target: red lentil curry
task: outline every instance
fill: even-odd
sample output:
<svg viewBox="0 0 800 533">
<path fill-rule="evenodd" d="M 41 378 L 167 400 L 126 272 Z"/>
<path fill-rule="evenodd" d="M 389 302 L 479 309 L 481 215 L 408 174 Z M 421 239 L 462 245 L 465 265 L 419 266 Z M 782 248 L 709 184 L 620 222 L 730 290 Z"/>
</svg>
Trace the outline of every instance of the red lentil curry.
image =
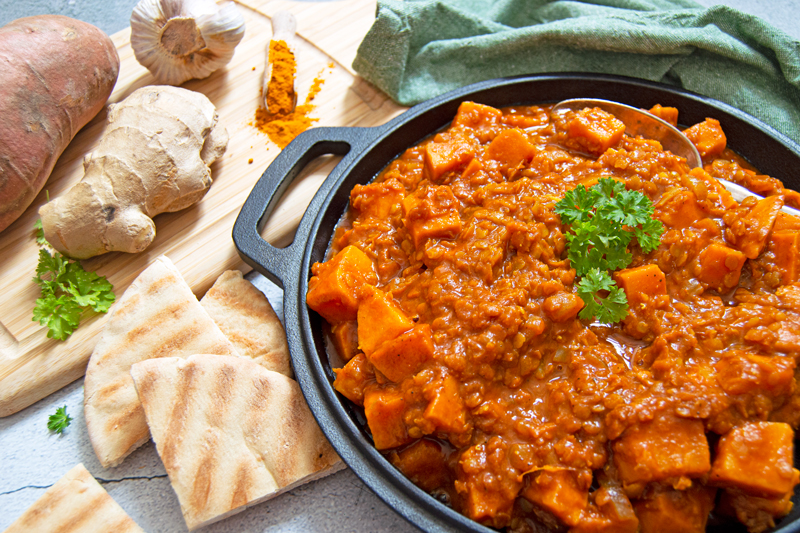
<svg viewBox="0 0 800 533">
<path fill-rule="evenodd" d="M 760 175 L 729 151 L 720 124 L 711 118 L 686 130 L 704 158 L 704 168 L 689 169 L 684 160 L 662 150 L 658 142 L 625 136 L 623 124 L 599 109 L 551 113 L 548 107 L 493 108 L 465 101 L 450 127 L 400 155 L 372 183 L 352 189 L 349 209 L 332 239 L 330 260 L 314 266 L 306 303 L 328 320 L 332 344 L 347 364 L 336 371 L 335 389 L 363 409 L 376 447 L 418 486 L 479 523 L 509 531 L 632 532 L 704 532 L 709 519 L 740 521 L 753 533 L 773 527 L 775 519 L 788 514 L 799 471 L 793 468 L 794 431 L 800 420 L 795 358 L 800 354 L 800 220 L 779 210 L 785 202 L 797 206 L 797 195 L 771 177 Z M 606 324 L 576 316 L 585 304 L 576 294 L 576 272 L 566 257 L 567 231 L 554 207 L 568 190 L 597 183 L 607 177 L 647 196 L 664 228 L 656 249 L 647 254 L 632 240 L 630 266 L 611 275 L 627 296 L 628 314 L 620 323 Z M 740 182 L 767 197 L 736 203 L 715 178 Z M 650 111 L 677 124 L 677 109 L 657 106 Z"/>
</svg>

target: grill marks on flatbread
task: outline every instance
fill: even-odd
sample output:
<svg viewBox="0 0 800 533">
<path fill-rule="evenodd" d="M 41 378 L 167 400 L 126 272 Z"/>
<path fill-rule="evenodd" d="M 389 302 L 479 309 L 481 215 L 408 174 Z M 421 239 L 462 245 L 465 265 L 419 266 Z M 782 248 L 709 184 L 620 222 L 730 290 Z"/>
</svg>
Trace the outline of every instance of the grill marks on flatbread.
<svg viewBox="0 0 800 533">
<path fill-rule="evenodd" d="M 179 500 L 186 523 L 190 530 L 216 521 L 303 483 L 338 470 L 343 465 L 313 419 L 296 382 L 281 374 L 270 371 L 246 358 L 200 354 L 184 358 L 153 359 L 134 364 L 131 370 L 157 448 Z"/>
<path fill-rule="evenodd" d="M 279 319 L 264 294 L 243 277 L 240 271 L 225 271 L 201 300 L 201 304 L 241 355 L 249 357 L 266 368 L 288 376 L 293 377 L 285 331 Z"/>
<path fill-rule="evenodd" d="M 150 439 L 144 414 L 130 375 L 131 365 L 142 360 L 165 357 L 183 357 L 197 353 L 238 355 L 234 347 L 204 310 L 172 262 L 164 256 L 160 256 L 136 278 L 112 309 L 88 365 L 85 380 L 85 414 L 90 440 L 103 467 L 116 466 L 129 454 Z"/>
<path fill-rule="evenodd" d="M 143 531 L 108 494 L 85 468 L 81 463 L 74 467 L 52 486 L 18 519 L 4 533 L 14 533 L 48 531 L 63 533 L 92 533 L 103 531 L 118 533 L 143 533 Z"/>
</svg>

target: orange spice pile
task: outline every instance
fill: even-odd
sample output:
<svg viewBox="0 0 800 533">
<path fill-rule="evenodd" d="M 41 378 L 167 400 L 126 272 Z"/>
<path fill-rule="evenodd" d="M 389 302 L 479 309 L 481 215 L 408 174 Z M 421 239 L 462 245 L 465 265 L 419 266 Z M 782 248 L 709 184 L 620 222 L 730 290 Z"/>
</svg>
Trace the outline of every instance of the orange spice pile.
<svg viewBox="0 0 800 533">
<path fill-rule="evenodd" d="M 296 97 L 294 91 L 294 81 L 296 70 L 296 64 L 294 56 L 285 41 L 272 41 L 270 44 L 269 59 L 272 65 L 272 74 L 267 95 L 268 102 L 268 108 L 260 107 L 256 110 L 253 125 L 268 136 L 270 140 L 281 148 L 285 147 L 298 135 L 320 119 L 309 117 L 310 112 L 316 107 L 311 103 L 319 92 L 324 81 L 321 77 L 322 72 L 315 78 L 303 104 L 298 106 L 292 110 Z M 275 113 L 270 113 L 269 109 L 273 109 Z"/>
</svg>

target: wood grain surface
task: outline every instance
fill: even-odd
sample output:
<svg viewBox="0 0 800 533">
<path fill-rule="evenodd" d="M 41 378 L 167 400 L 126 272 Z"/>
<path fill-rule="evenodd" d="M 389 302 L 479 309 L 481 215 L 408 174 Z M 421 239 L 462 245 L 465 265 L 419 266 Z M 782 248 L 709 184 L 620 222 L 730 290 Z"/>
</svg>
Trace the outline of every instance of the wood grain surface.
<svg viewBox="0 0 800 533">
<path fill-rule="evenodd" d="M 199 298 L 225 269 L 250 270 L 238 257 L 230 233 L 240 208 L 264 169 L 281 150 L 251 124 L 259 103 L 266 48 L 272 33 L 270 16 L 279 10 L 290 10 L 298 19 L 298 33 L 295 43 L 298 67 L 296 86 L 301 103 L 316 76 L 325 81 L 314 102 L 316 126 L 373 126 L 383 123 L 403 110 L 356 76 L 350 68 L 359 43 L 375 18 L 376 0 L 349 0 L 327 3 L 301 3 L 276 0 L 236 1 L 246 20 L 246 32 L 230 64 L 205 79 L 186 82 L 183 87 L 204 93 L 216 106 L 230 137 L 225 155 L 212 166 L 213 185 L 202 201 L 182 211 L 156 216 L 157 237 L 151 246 L 140 254 L 110 253 L 83 262 L 85 268 L 108 277 L 118 298 L 138 274 L 157 256 L 164 253 L 174 262 Z M 33 281 L 38 255 L 33 229 L 39 207 L 50 198 L 58 197 L 83 177 L 82 158 L 96 146 L 104 131 L 106 115 L 104 110 L 76 136 L 59 160 L 45 187 L 25 214 L 0 235 L 0 416 L 9 416 L 82 376 L 106 316 L 89 316 L 66 342 L 46 338 L 46 329 L 30 319 L 40 289 Z M 323 159 L 308 166 L 305 173 L 289 189 L 262 233 L 266 240 L 279 246 L 290 242 L 303 211 L 335 161 Z M 112 36 L 121 58 L 120 75 L 109 103 L 120 101 L 140 86 L 156 84 L 150 73 L 135 60 L 126 29 Z"/>
</svg>

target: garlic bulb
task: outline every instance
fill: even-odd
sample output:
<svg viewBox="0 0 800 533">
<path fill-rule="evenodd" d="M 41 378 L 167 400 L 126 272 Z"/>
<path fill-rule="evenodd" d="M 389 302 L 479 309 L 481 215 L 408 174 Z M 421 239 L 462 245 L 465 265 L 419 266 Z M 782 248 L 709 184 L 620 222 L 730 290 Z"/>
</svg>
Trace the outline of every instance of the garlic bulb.
<svg viewBox="0 0 800 533">
<path fill-rule="evenodd" d="M 134 9 L 131 16 L 131 43 L 136 59 L 156 77 L 159 83 L 177 85 L 194 78 L 205 78 L 231 60 L 236 46 L 244 35 L 244 18 L 231 1 L 219 6 L 212 0 L 141 0 Z"/>
</svg>

